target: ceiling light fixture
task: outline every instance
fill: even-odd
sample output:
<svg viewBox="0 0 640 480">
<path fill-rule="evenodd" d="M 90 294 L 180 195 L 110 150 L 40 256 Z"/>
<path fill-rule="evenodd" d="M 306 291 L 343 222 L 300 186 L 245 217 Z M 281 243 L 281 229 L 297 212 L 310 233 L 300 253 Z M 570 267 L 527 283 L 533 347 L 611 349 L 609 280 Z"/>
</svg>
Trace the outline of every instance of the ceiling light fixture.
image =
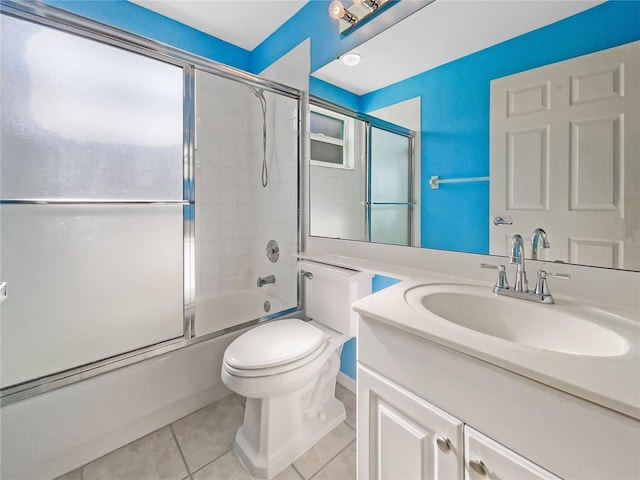
<svg viewBox="0 0 640 480">
<path fill-rule="evenodd" d="M 351 13 L 348 9 L 344 8 L 343 3 L 339 0 L 334 0 L 329 7 L 329 14 L 331 18 L 336 19 L 343 19 L 349 23 L 349 24 L 354 25 L 359 21 L 358 17 Z"/>
<path fill-rule="evenodd" d="M 360 54 L 356 53 L 348 53 L 346 54 L 341 56 L 340 58 L 344 65 L 349 66 L 355 66 L 359 64 L 362 58 Z"/>
</svg>

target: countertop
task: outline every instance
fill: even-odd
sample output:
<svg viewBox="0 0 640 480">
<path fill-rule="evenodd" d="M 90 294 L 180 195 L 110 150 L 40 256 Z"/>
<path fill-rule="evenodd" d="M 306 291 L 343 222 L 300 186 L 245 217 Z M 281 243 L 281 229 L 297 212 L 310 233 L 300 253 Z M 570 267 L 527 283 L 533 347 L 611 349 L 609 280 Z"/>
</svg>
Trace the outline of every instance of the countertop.
<svg viewBox="0 0 640 480">
<path fill-rule="evenodd" d="M 607 308 L 607 312 L 617 317 L 605 326 L 626 338 L 630 346 L 626 353 L 618 356 L 600 357 L 554 352 L 521 345 L 477 332 L 440 319 L 434 319 L 415 310 L 406 302 L 404 296 L 406 291 L 419 285 L 450 283 L 481 285 L 491 291 L 492 283 L 414 269 L 331 255 L 299 255 L 307 259 L 356 269 L 395 276 L 404 281 L 355 302 L 352 308 L 361 315 L 376 320 L 473 357 L 479 359 L 636 419 L 640 421 L 640 321 L 637 310 Z M 554 294 L 557 305 L 566 305 L 571 302 L 587 308 L 593 307 L 584 299 L 578 300 Z M 541 308 L 554 308 L 554 305 L 545 305 Z"/>
</svg>

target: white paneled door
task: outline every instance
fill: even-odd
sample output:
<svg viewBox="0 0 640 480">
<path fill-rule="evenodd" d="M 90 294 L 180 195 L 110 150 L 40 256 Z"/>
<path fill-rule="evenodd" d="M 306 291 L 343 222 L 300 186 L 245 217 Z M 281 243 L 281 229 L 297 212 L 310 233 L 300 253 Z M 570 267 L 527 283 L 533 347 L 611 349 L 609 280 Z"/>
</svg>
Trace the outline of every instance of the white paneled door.
<svg viewBox="0 0 640 480">
<path fill-rule="evenodd" d="M 580 264 L 640 270 L 640 246 L 638 242 L 640 213 L 640 41 L 491 81 L 491 182 L 490 205 L 491 218 L 502 217 L 513 225 L 490 226 L 490 253 L 500 255 L 507 253 L 512 234 L 518 233 L 530 241 L 534 230 L 541 227 L 548 233 L 551 246 L 540 258 Z"/>
</svg>

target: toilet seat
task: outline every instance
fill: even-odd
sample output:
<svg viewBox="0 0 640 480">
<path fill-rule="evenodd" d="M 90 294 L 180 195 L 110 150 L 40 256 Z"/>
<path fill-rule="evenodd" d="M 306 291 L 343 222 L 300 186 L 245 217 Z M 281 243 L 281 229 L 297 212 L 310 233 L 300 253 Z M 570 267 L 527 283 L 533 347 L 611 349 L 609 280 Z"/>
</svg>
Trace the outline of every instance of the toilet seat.
<svg viewBox="0 0 640 480">
<path fill-rule="evenodd" d="M 260 377 L 274 375 L 296 369 L 313 361 L 324 351 L 327 339 L 323 331 L 307 322 L 295 318 L 271 322 L 261 325 L 238 337 L 227 349 L 224 354 L 223 367 L 229 374 L 241 377 Z"/>
</svg>

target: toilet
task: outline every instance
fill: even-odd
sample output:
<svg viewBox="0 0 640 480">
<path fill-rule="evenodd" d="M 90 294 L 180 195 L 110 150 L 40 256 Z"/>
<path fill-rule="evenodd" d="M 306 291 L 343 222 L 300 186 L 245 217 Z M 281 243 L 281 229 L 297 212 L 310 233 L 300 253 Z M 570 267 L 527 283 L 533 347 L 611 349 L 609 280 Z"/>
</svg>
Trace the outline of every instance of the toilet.
<svg viewBox="0 0 640 480">
<path fill-rule="evenodd" d="M 235 453 L 252 475 L 262 478 L 272 478 L 345 419 L 345 407 L 335 396 L 335 385 L 340 366 L 340 355 L 344 342 L 355 335 L 356 316 L 351 307 L 352 302 L 371 293 L 371 275 L 364 273 L 304 260 L 297 263 L 304 285 L 305 311 L 311 322 L 293 318 L 272 321 L 260 325 L 243 334 L 231 343 L 224 354 L 221 377 L 223 382 L 230 390 L 246 398 L 244 422 L 236 433 Z"/>
</svg>

